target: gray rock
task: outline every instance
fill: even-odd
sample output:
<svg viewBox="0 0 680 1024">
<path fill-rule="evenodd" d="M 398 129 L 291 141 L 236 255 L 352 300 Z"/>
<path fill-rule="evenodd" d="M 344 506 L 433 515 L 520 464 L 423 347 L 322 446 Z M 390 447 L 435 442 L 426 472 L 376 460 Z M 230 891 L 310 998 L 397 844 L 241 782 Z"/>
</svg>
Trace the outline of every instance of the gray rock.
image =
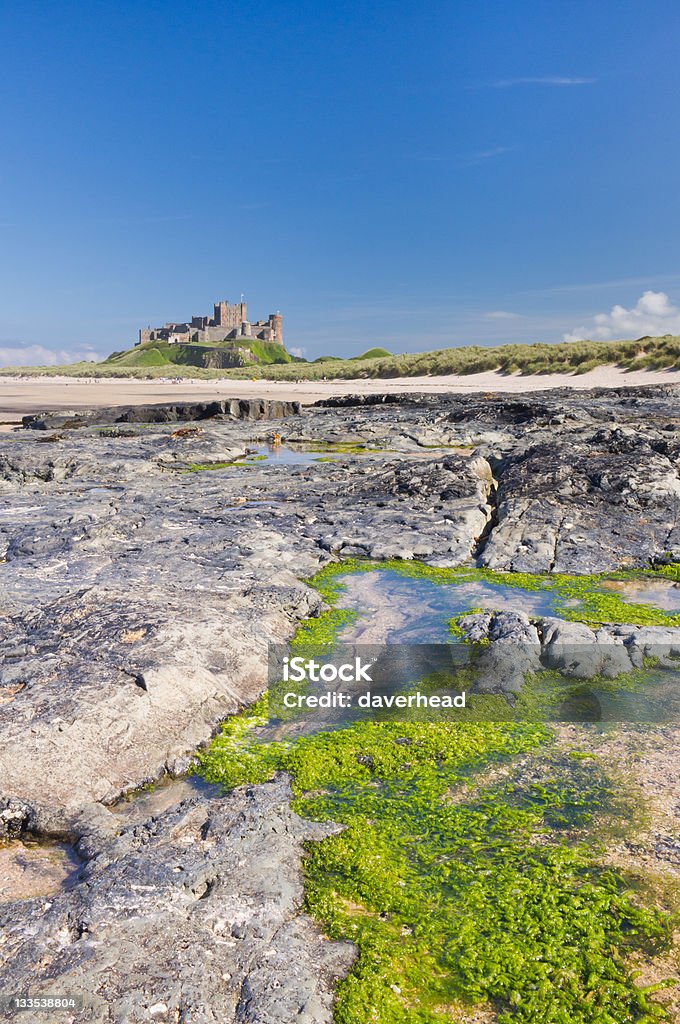
<svg viewBox="0 0 680 1024">
<path fill-rule="evenodd" d="M 514 695 L 520 692 L 527 675 L 539 671 L 541 667 L 541 648 L 538 631 L 525 614 L 517 612 L 500 611 L 491 613 L 478 613 L 461 617 L 458 621 L 467 641 L 474 643 L 489 642 L 489 646 L 480 646 L 475 655 L 474 661 L 476 677 L 472 692 L 482 693 Z"/>
<path fill-rule="evenodd" d="M 480 561 L 489 568 L 531 572 L 567 572 L 588 573 L 628 566 L 644 566 L 664 552 L 680 549 L 678 514 L 680 507 L 680 482 L 677 459 L 655 449 L 648 439 L 631 430 L 601 428 L 530 445 L 517 455 L 509 456 L 498 470 L 497 522 Z"/>
<path fill-rule="evenodd" d="M 236 790 L 229 797 L 185 800 L 156 817 L 119 829 L 115 817 L 81 842 L 80 850 L 88 856 L 74 885 L 51 898 L 0 904 L 0 990 L 4 992 L 48 992 L 83 998 L 86 1007 L 68 1018 L 78 1024 L 139 1024 L 150 1020 L 212 1024 L 320 1024 L 331 1021 L 335 982 L 348 971 L 354 956 L 353 946 L 324 940 L 315 924 L 301 910 L 303 892 L 301 869 L 303 843 L 332 834 L 338 827 L 303 821 L 290 810 L 290 787 L 284 776 L 269 784 Z"/>
<path fill-rule="evenodd" d="M 600 630 L 596 633 L 581 623 L 545 618 L 542 622 L 543 659 L 547 667 L 557 670 L 567 676 L 584 679 L 589 679 L 598 676 L 613 678 L 620 674 L 630 672 L 633 667 L 629 653 L 623 641 L 605 630 Z"/>
<path fill-rule="evenodd" d="M 676 628 L 654 627 L 640 627 L 625 625 L 613 627 L 607 627 L 602 631 L 615 641 L 625 644 L 629 656 L 634 667 L 639 668 L 643 667 L 646 659 L 656 659 L 660 664 L 677 670 L 680 665 L 680 629 Z"/>
<path fill-rule="evenodd" d="M 29 806 L 20 801 L 5 797 L 0 800 L 0 838 L 6 838 L 11 839 L 19 837 L 27 828 L 30 820 L 31 810 Z"/>
</svg>

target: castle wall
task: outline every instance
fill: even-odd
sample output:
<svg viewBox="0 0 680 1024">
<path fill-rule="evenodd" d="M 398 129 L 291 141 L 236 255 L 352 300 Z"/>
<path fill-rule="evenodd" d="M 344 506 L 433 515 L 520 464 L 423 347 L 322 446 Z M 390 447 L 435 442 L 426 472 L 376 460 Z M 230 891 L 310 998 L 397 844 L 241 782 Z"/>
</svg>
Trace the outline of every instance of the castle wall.
<svg viewBox="0 0 680 1024">
<path fill-rule="evenodd" d="M 224 300 L 214 304 L 214 315 L 212 319 L 206 316 L 192 316 L 190 323 L 167 323 L 161 327 L 140 330 L 138 344 L 155 341 L 163 341 L 170 344 L 206 343 L 217 343 L 241 337 L 283 344 L 282 319 L 280 314 L 270 314 L 267 321 L 249 322 L 247 316 L 247 304 L 243 302 L 232 304 Z"/>
</svg>

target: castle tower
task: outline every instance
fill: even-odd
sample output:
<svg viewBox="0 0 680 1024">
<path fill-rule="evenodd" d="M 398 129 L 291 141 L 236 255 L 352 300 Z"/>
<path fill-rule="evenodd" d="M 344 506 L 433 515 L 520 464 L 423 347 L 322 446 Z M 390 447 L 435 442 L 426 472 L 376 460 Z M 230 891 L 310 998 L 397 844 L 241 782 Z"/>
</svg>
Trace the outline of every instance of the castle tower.
<svg viewBox="0 0 680 1024">
<path fill-rule="evenodd" d="M 219 326 L 228 329 L 239 328 L 242 322 L 247 321 L 247 304 L 243 301 L 232 305 L 226 301 L 221 301 L 214 305 L 214 318 L 215 326 Z"/>
<path fill-rule="evenodd" d="M 283 345 L 282 317 L 279 312 L 269 315 L 269 324 L 271 328 L 272 334 L 271 340 Z"/>
</svg>

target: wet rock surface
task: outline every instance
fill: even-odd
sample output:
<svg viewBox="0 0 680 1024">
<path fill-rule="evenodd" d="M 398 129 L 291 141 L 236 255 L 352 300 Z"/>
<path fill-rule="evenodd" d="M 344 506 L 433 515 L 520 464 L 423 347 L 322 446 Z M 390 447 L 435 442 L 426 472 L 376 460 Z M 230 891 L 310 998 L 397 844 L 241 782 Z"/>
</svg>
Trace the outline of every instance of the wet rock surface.
<svg viewBox="0 0 680 1024">
<path fill-rule="evenodd" d="M 367 396 L 304 409 L 267 408 L 209 413 L 191 407 L 144 413 L 151 421 L 82 418 L 77 431 L 64 419 L 41 415 L 32 427 L 0 438 L 0 834 L 16 838 L 26 833 L 78 841 L 83 867 L 77 885 L 47 900 L 6 903 L 0 912 L 0 981 L 87 993 L 93 1000 L 86 1021 L 330 1021 L 333 979 L 348 969 L 352 953 L 325 942 L 301 912 L 301 840 L 322 835 L 291 814 L 286 780 L 215 800 L 195 796 L 128 824 L 106 807 L 147 781 L 185 770 L 197 746 L 208 740 L 222 719 L 256 697 L 266 685 L 267 644 L 290 639 L 301 620 L 320 613 L 320 597 L 301 581 L 337 557 L 418 558 L 433 565 L 475 564 L 522 571 L 591 573 L 680 556 L 680 409 L 676 387 L 591 392 L 546 392 L 533 396 Z M 481 639 L 534 642 L 537 627 L 526 616 L 485 614 L 473 626 Z M 313 449 L 322 461 L 280 466 L 273 460 L 243 461 L 250 450 L 276 437 L 299 449 Z M 658 631 L 621 627 L 608 635 L 630 662 L 661 641 Z M 559 657 L 558 637 L 543 623 L 540 643 Z"/>
<path fill-rule="evenodd" d="M 598 572 L 627 565 L 640 566 L 680 547 L 680 408 L 676 386 L 660 386 L 643 389 L 615 389 L 580 393 L 558 390 L 520 397 L 503 395 L 418 396 L 396 395 L 337 399 L 335 404 L 352 416 L 371 409 L 378 418 L 406 418 L 406 409 L 413 411 L 413 426 L 409 436 L 419 444 L 456 443 L 475 446 L 476 454 L 489 460 L 498 489 L 493 493 L 494 525 L 480 553 L 480 564 L 496 569 L 532 572 Z"/>
<path fill-rule="evenodd" d="M 27 899 L 40 896 L 47 896 L 67 888 L 77 870 L 78 862 L 69 844 L 53 842 L 41 843 L 22 840 L 0 843 L 0 903 Z"/>
<path fill-rule="evenodd" d="M 497 524 L 481 559 L 489 568 L 531 572 L 549 571 L 586 573 L 605 568 L 644 564 L 663 553 L 677 550 L 680 545 L 680 482 L 677 471 L 680 441 L 672 448 L 662 444 L 662 451 L 633 427 L 587 430 L 563 440 L 533 444 L 520 454 L 503 460 L 499 468 Z"/>
</svg>

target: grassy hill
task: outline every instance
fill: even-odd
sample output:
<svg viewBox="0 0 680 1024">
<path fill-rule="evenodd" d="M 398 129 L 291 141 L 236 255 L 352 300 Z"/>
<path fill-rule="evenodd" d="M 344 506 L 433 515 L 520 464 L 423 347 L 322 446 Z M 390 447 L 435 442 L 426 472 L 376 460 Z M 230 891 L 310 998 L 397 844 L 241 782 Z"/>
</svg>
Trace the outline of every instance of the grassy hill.
<svg viewBox="0 0 680 1024">
<path fill-rule="evenodd" d="M 112 353 L 100 366 L 131 367 L 159 367 L 190 366 L 209 369 L 220 369 L 244 367 L 251 365 L 246 357 L 242 356 L 242 350 L 249 350 L 260 365 L 292 362 L 292 358 L 282 345 L 253 339 L 239 339 L 238 342 L 221 344 L 193 343 L 189 345 L 179 345 L 153 341 L 138 345 L 130 349 Z"/>
<path fill-rule="evenodd" d="M 372 356 L 370 348 L 362 357 L 350 359 L 323 357 L 311 363 L 296 361 L 284 350 L 280 360 L 227 369 L 207 366 L 183 360 L 183 350 L 202 346 L 172 346 L 150 343 L 111 356 L 102 363 L 80 363 L 67 366 L 0 368 L 0 375 L 38 374 L 95 377 L 117 376 L 144 377 L 178 376 L 200 378 L 224 377 L 298 380 L 382 378 L 473 373 L 488 371 L 529 374 L 560 373 L 580 374 L 601 365 L 614 364 L 627 369 L 680 368 L 680 337 L 666 336 L 658 338 L 644 338 L 633 341 L 582 341 L 554 344 L 512 344 L 494 347 L 468 346 L 412 354 Z M 281 346 L 266 345 L 269 350 Z M 265 343 L 249 342 L 253 346 Z"/>
<path fill-rule="evenodd" d="M 360 355 L 352 358 L 354 360 L 360 360 L 380 358 L 392 358 L 392 353 L 385 349 L 380 347 L 373 347 Z"/>
</svg>

